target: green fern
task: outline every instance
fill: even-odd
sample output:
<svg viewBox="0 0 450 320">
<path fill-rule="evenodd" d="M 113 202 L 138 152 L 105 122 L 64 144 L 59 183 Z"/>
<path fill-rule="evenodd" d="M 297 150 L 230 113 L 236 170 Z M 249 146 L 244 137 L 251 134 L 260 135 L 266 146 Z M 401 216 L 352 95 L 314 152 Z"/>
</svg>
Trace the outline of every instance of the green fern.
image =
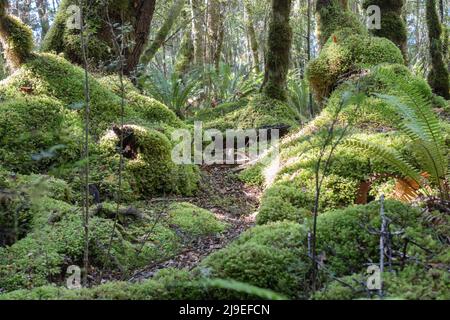
<svg viewBox="0 0 450 320">
<path fill-rule="evenodd" d="M 377 97 L 385 101 L 393 107 L 395 112 L 400 116 L 401 120 L 398 124 L 398 130 L 404 134 L 410 139 L 413 153 L 417 159 L 419 167 L 415 168 L 409 161 L 405 159 L 395 150 L 357 140 L 349 140 L 345 143 L 361 150 L 366 150 L 382 159 L 387 163 L 398 170 L 401 174 L 412 179 L 422 186 L 427 183 L 438 188 L 442 198 L 448 198 L 448 192 L 446 180 L 448 180 L 449 166 L 448 151 L 439 121 L 432 109 L 432 104 L 431 97 L 427 97 L 422 93 L 414 82 L 408 82 L 389 71 L 385 71 L 380 73 L 383 80 L 389 87 L 394 88 L 395 96 L 389 95 L 376 94 Z M 419 174 L 424 171 L 429 175 L 428 182 Z"/>
</svg>

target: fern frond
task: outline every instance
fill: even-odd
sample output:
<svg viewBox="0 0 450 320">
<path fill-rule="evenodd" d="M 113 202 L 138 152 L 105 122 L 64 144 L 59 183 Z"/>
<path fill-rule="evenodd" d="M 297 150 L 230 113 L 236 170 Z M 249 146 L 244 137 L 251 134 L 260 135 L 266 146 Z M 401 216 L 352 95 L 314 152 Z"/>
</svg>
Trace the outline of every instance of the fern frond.
<svg viewBox="0 0 450 320">
<path fill-rule="evenodd" d="M 420 174 L 420 172 L 404 159 L 400 153 L 393 149 L 388 148 L 368 142 L 356 139 L 346 139 L 342 144 L 362 151 L 368 152 L 374 156 L 379 158 L 398 171 L 402 176 L 411 178 L 420 185 L 423 185 L 423 179 Z"/>
</svg>

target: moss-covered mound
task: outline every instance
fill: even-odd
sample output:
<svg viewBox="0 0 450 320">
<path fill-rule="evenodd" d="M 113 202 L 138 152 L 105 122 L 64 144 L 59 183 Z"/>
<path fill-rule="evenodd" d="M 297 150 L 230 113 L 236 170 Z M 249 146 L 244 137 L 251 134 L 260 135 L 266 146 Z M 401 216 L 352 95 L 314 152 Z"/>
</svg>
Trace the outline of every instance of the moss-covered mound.
<svg viewBox="0 0 450 320">
<path fill-rule="evenodd" d="M 0 84 L 0 92 L 6 99 L 11 98 L 38 96 L 44 95 L 57 99 L 66 107 L 74 109 L 84 109 L 84 71 L 61 57 L 50 54 L 40 54 L 26 63 L 13 75 Z M 119 122 L 121 111 L 121 99 L 118 94 L 119 89 L 116 77 L 109 77 L 100 81 L 90 75 L 89 80 L 91 95 L 90 117 L 91 121 L 91 131 L 94 135 L 98 136 L 112 124 Z M 126 119 L 139 119 L 148 123 L 159 124 L 163 123 L 175 127 L 181 127 L 182 123 L 171 110 L 154 99 L 140 95 L 134 89 L 126 92 L 126 101 L 124 115 Z M 79 116 L 83 117 L 83 110 L 78 110 Z"/>
<path fill-rule="evenodd" d="M 65 201 L 72 199 L 72 192 L 65 182 L 42 176 L 27 176 L 11 177 L 3 169 L 0 181 L 15 190 L 20 188 L 23 197 L 12 197 L 8 205 L 0 210 L 0 221 L 2 225 L 0 232 L 0 239 L 6 246 L 0 248 L 0 288 L 4 291 L 11 291 L 24 288 L 32 288 L 52 284 L 62 285 L 66 276 L 66 269 L 71 265 L 81 265 L 84 249 L 84 241 L 82 209 Z M 173 256 L 198 237 L 215 235 L 224 231 L 227 225 L 218 220 L 212 213 L 189 204 L 173 204 L 166 213 L 163 208 L 140 207 L 136 208 L 118 206 L 114 203 L 104 203 L 91 208 L 89 241 L 90 263 L 93 269 L 112 269 L 125 274 L 145 265 L 158 262 Z M 118 220 L 109 250 L 111 235 L 116 216 Z"/>
<path fill-rule="evenodd" d="M 256 129 L 268 127 L 281 127 L 285 126 L 291 128 L 295 128 L 299 126 L 300 120 L 295 112 L 285 103 L 279 100 L 269 98 L 263 94 L 252 96 L 249 100 L 245 100 L 238 103 L 233 103 L 225 104 L 216 109 L 209 111 L 203 111 L 198 113 L 193 119 L 197 121 L 204 121 L 204 129 L 217 129 L 224 132 L 228 129 Z"/>
<path fill-rule="evenodd" d="M 146 197 L 164 193 L 169 194 L 173 193 L 177 194 L 192 195 L 196 190 L 199 177 L 198 169 L 192 165 L 178 165 L 173 162 L 171 157 L 172 145 L 167 136 L 157 130 L 133 125 L 126 125 L 123 130 L 124 142 L 124 174 L 127 183 L 135 195 Z M 122 134 L 119 126 L 109 131 L 100 139 L 99 146 L 100 155 L 97 159 L 93 173 L 98 175 L 93 181 L 99 183 L 100 189 L 110 195 L 117 182 L 117 171 L 120 159 L 120 138 Z"/>
<path fill-rule="evenodd" d="M 169 223 L 175 226 L 184 232 L 191 236 L 204 236 L 222 232 L 227 228 L 227 224 L 219 220 L 209 211 L 195 206 L 189 203 L 179 203 L 172 206 L 169 210 Z"/>
<path fill-rule="evenodd" d="M 81 157 L 80 147 L 83 140 L 82 122 L 84 115 L 84 71 L 60 57 L 50 54 L 39 54 L 27 62 L 14 74 L 0 83 L 1 100 L 0 105 L 1 140 L 0 159 L 4 161 L 7 168 L 21 172 L 42 172 L 49 168 L 73 162 Z M 125 199 L 133 193 L 148 196 L 164 192 L 190 195 L 195 191 L 198 175 L 196 168 L 189 166 L 176 166 L 171 159 L 171 144 L 167 137 L 176 128 L 186 127 L 172 111 L 156 100 L 139 94 L 129 81 L 125 80 L 126 95 L 123 107 L 124 119 L 128 122 L 142 125 L 133 129 L 135 145 L 129 146 L 136 155 L 127 160 L 125 169 L 128 180 L 124 182 Z M 105 131 L 121 121 L 122 102 L 118 78 L 112 76 L 99 79 L 89 75 L 89 81 L 91 94 L 90 117 L 91 146 L 93 183 L 98 183 L 105 199 L 113 196 L 117 183 L 118 153 L 118 140 L 120 136 L 108 133 L 100 140 L 100 148 L 95 146 L 96 138 L 104 135 Z M 55 173 L 70 180 L 80 179 L 66 164 L 64 171 Z"/>
<path fill-rule="evenodd" d="M 78 141 L 81 137 L 81 124 L 74 113 L 66 109 L 58 100 L 42 95 L 8 99 L 4 102 L 0 102 L 0 160 L 6 168 L 23 173 L 34 172 L 69 161 L 76 159 L 79 153 Z"/>
<path fill-rule="evenodd" d="M 211 255 L 203 261 L 197 271 L 207 275 L 212 278 L 231 279 L 247 283 L 261 288 L 270 289 L 291 298 L 303 298 L 308 289 L 305 280 L 309 263 L 306 259 L 302 259 L 305 255 L 306 232 L 299 224 L 283 222 L 253 228 L 245 233 L 237 240 L 227 247 Z M 210 294 L 217 299 L 244 298 L 249 296 L 232 291 L 220 289 Z"/>
<path fill-rule="evenodd" d="M 386 39 L 353 33 L 351 29 L 344 29 L 334 33 L 330 39 L 326 43 L 319 56 L 308 65 L 307 75 L 312 89 L 317 100 L 321 102 L 330 95 L 339 82 L 345 81 L 350 75 L 382 63 L 403 64 L 404 60 L 400 51 L 393 43 Z"/>
</svg>

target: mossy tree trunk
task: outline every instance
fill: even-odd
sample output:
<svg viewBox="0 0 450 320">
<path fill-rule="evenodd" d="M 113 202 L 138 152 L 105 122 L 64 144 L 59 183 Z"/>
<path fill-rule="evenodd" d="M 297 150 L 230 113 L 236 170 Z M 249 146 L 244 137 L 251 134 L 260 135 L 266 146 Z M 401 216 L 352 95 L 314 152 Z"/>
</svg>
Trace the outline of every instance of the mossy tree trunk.
<svg viewBox="0 0 450 320">
<path fill-rule="evenodd" d="M 8 14 L 7 9 L 9 4 L 7 0 L 0 0 L 0 42 L 4 50 L 5 59 L 10 70 L 14 71 L 17 69 L 30 58 L 32 57 L 33 41 L 32 32 L 30 28 L 24 24 L 17 18 Z"/>
<path fill-rule="evenodd" d="M 315 10 L 317 30 L 317 36 L 320 48 L 322 48 L 325 43 L 333 33 L 344 28 L 349 28 L 353 30 L 357 33 L 365 33 L 366 31 L 358 19 L 349 9 L 347 0 L 317 0 Z"/>
<path fill-rule="evenodd" d="M 208 41 L 206 55 L 207 60 L 207 64 L 214 65 L 218 70 L 219 66 L 224 37 L 224 31 L 223 16 L 221 11 L 222 7 L 222 4 L 220 0 L 208 0 L 208 18 L 207 39 Z"/>
<path fill-rule="evenodd" d="M 114 25 L 130 25 L 132 29 L 127 36 L 132 44 L 127 49 L 124 55 L 126 60 L 124 70 L 125 74 L 130 75 L 135 71 L 148 40 L 151 22 L 153 18 L 156 0 L 102 0 L 94 2 L 88 9 L 83 7 L 85 20 L 90 28 L 95 27 L 95 33 L 90 36 L 88 46 L 90 64 L 93 69 L 97 68 L 114 59 L 112 34 L 111 29 L 107 22 L 109 20 Z M 64 53 L 67 59 L 78 64 L 82 64 L 83 60 L 80 53 L 79 30 L 67 28 L 67 22 L 70 18 L 70 13 L 67 12 L 68 7 L 72 5 L 78 5 L 79 0 L 63 0 L 60 5 L 54 22 L 43 42 L 42 51 L 53 51 L 57 53 Z M 109 13 L 109 18 L 108 20 L 107 13 Z"/>
<path fill-rule="evenodd" d="M 177 56 L 175 66 L 175 72 L 181 75 L 187 72 L 192 64 L 194 60 L 194 46 L 192 38 L 192 28 L 187 14 L 184 14 L 184 21 L 187 26 L 185 31 L 183 35 L 179 50 Z"/>
<path fill-rule="evenodd" d="M 202 21 L 203 15 L 202 0 L 190 0 L 191 9 L 192 17 L 192 26 L 194 49 L 194 63 L 198 66 L 203 66 L 204 62 L 205 55 L 204 40 L 204 30 Z"/>
<path fill-rule="evenodd" d="M 436 0 L 428 0 L 426 4 L 426 17 L 428 29 L 431 61 L 431 69 L 428 76 L 428 81 L 433 90 L 433 92 L 447 99 L 450 99 L 449 90 L 449 74 L 443 59 L 441 36 L 441 26 L 436 8 Z"/>
<path fill-rule="evenodd" d="M 50 27 L 48 13 L 47 1 L 45 0 L 36 0 L 36 5 L 37 7 L 40 24 L 41 30 L 41 39 L 43 40 L 48 31 Z"/>
<path fill-rule="evenodd" d="M 157 52 L 165 42 L 168 35 L 173 26 L 180 15 L 182 11 L 185 4 L 186 0 L 176 0 L 172 6 L 169 11 L 166 19 L 161 27 L 158 31 L 155 38 L 145 51 L 141 58 L 141 62 L 145 65 L 151 62 Z"/>
<path fill-rule="evenodd" d="M 374 29 L 370 30 L 373 35 L 380 37 L 384 37 L 395 43 L 402 53 L 406 63 L 408 59 L 407 40 L 407 32 L 404 20 L 402 16 L 402 12 L 405 1 L 403 0 L 366 0 L 362 6 L 366 9 L 373 4 L 381 8 L 381 29 Z"/>
<path fill-rule="evenodd" d="M 260 71 L 260 66 L 259 53 L 258 49 L 259 49 L 255 28 L 254 29 L 253 12 L 251 6 L 251 5 L 248 0 L 245 0 L 244 2 L 246 14 L 247 15 L 246 20 L 246 26 L 249 38 L 250 45 L 252 53 L 253 63 L 253 70 L 257 73 L 261 72 Z"/>
<path fill-rule="evenodd" d="M 283 101 L 287 100 L 287 94 L 286 90 L 287 78 L 290 60 L 290 51 L 292 43 L 292 30 L 289 23 L 291 7 L 291 0 L 272 0 L 272 14 L 269 26 L 269 31 L 267 43 L 267 53 L 265 69 L 265 76 L 263 86 L 263 91 L 266 96 Z"/>
</svg>

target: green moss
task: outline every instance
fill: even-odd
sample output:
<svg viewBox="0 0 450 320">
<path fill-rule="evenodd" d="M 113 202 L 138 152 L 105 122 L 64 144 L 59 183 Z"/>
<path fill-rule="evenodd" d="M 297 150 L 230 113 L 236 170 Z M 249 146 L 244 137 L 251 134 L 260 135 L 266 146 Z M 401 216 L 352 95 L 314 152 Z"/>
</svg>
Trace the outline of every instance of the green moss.
<svg viewBox="0 0 450 320">
<path fill-rule="evenodd" d="M 354 34 L 349 30 L 342 30 L 333 34 L 336 40 L 330 38 L 318 57 L 308 65 L 307 76 L 316 98 L 318 101 L 322 101 L 329 96 L 332 91 L 335 87 L 338 81 L 342 81 L 342 77 L 350 73 L 356 73 L 362 69 L 366 69 L 382 63 L 403 64 L 403 59 L 400 50 L 391 42 L 387 39 Z"/>
<path fill-rule="evenodd" d="M 0 15 L 0 41 L 5 51 L 5 56 L 10 69 L 15 70 L 19 68 L 21 64 L 25 63 L 28 59 L 32 57 L 32 50 L 34 46 L 32 33 L 31 29 L 20 21 L 20 19 L 10 15 L 4 15 L 4 13 Z"/>
<path fill-rule="evenodd" d="M 303 261 L 301 255 L 304 251 L 303 244 L 307 233 L 298 224 L 285 222 L 256 227 L 242 234 L 239 239 L 229 246 L 211 255 L 202 262 L 198 270 L 212 278 L 231 279 L 244 282 L 262 288 L 269 289 L 292 298 L 305 297 L 305 277 L 308 270 L 308 263 Z M 212 293 L 214 297 L 222 299 L 243 298 L 249 296 L 226 290 L 219 290 Z"/>
<path fill-rule="evenodd" d="M 418 266 L 409 266 L 402 270 L 397 272 L 387 273 L 383 274 L 383 289 L 385 299 L 404 300 L 449 300 L 448 288 L 449 282 L 448 275 L 445 270 L 434 268 L 427 270 Z M 373 291 L 371 295 L 367 291 L 360 283 L 364 284 L 367 280 L 367 275 L 361 274 L 354 274 L 354 275 L 343 277 L 336 281 L 331 282 L 328 286 L 314 295 L 314 299 L 325 300 L 341 300 L 364 299 L 379 299 L 378 295 Z"/>
<path fill-rule="evenodd" d="M 77 156 L 78 141 L 81 131 L 81 125 L 70 118 L 74 117 L 56 100 L 45 96 L 17 98 L 0 102 L 0 161 L 9 169 L 25 173 L 42 170 L 51 166 L 72 160 Z"/>
<path fill-rule="evenodd" d="M 340 1 L 336 0 L 321 0 L 317 2 L 315 15 L 317 20 L 317 35 L 321 46 L 324 45 L 332 34 L 340 30 L 346 29 L 350 29 L 353 33 L 362 35 L 363 36 L 367 34 L 367 31 L 357 17 L 349 10 L 347 5 L 342 5 Z"/>
<path fill-rule="evenodd" d="M 217 219 L 211 212 L 188 203 L 179 203 L 172 206 L 169 211 L 169 223 L 174 225 L 182 231 L 192 236 L 201 236 L 210 235 L 222 232 L 227 228 L 227 224 Z"/>
<path fill-rule="evenodd" d="M 271 222 L 281 221 L 286 220 L 301 223 L 306 218 L 311 216 L 311 212 L 306 209 L 302 208 L 302 206 L 306 205 L 306 200 L 301 192 L 287 186 L 281 185 L 268 190 L 264 195 L 256 220 L 257 224 L 265 224 Z"/>
<path fill-rule="evenodd" d="M 250 100 L 248 106 L 240 112 L 236 124 L 238 128 L 261 128 L 265 126 L 282 125 L 288 125 L 295 129 L 299 124 L 293 111 L 288 105 L 278 100 L 269 98 L 264 95 L 257 95 Z"/>
<path fill-rule="evenodd" d="M 89 55 L 89 61 L 90 68 L 96 70 L 102 65 L 114 59 L 113 45 L 111 33 L 109 25 L 105 23 L 107 17 L 104 8 L 108 5 L 112 25 L 119 21 L 121 16 L 124 20 L 123 23 L 132 23 L 132 19 L 135 15 L 135 9 L 129 1 L 96 1 L 90 4 L 88 8 L 84 7 L 84 18 L 89 28 L 90 34 L 87 44 Z M 70 13 L 67 12 L 68 7 L 72 5 L 80 5 L 76 0 L 64 0 L 60 4 L 53 24 L 46 36 L 42 45 L 42 51 L 47 52 L 53 52 L 59 54 L 64 54 L 67 59 L 77 64 L 82 64 L 83 59 L 80 42 L 79 30 L 75 28 L 71 29 L 67 27 L 67 22 L 70 18 Z"/>
<path fill-rule="evenodd" d="M 402 11 L 405 1 L 403 0 L 365 0 L 362 7 L 365 9 L 372 5 L 379 6 L 381 15 L 381 29 L 372 29 L 371 32 L 374 36 L 387 38 L 395 44 L 402 52 L 405 62 L 408 56 L 407 49 L 407 32 L 405 23 L 402 15 Z"/>
<path fill-rule="evenodd" d="M 379 235 L 367 232 L 368 229 L 380 230 L 379 202 L 374 202 L 364 206 L 355 206 L 340 210 L 329 211 L 320 215 L 317 222 L 318 238 L 318 249 L 326 258 L 325 266 L 338 276 L 346 275 L 366 270 L 365 264 L 371 261 L 378 261 L 379 251 Z M 407 205 L 394 201 L 385 201 L 385 212 L 390 222 L 390 232 L 394 233 L 400 230 L 406 230 L 406 234 L 422 245 L 429 248 L 436 248 L 438 243 L 431 235 L 430 230 L 422 226 L 420 220 L 420 210 L 412 208 Z M 391 246 L 393 251 L 400 250 L 405 245 L 401 237 L 392 240 Z M 416 248 L 410 247 L 407 255 L 414 256 L 419 259 L 426 257 Z"/>
<path fill-rule="evenodd" d="M 76 290 L 70 290 L 65 288 L 52 286 L 46 286 L 29 290 L 18 290 L 6 294 L 0 295 L 0 300 L 198 300 L 207 298 L 206 290 L 190 273 L 184 270 L 170 269 L 162 269 L 151 279 L 141 283 L 117 282 L 109 282 L 105 284 L 91 288 Z"/>
</svg>

